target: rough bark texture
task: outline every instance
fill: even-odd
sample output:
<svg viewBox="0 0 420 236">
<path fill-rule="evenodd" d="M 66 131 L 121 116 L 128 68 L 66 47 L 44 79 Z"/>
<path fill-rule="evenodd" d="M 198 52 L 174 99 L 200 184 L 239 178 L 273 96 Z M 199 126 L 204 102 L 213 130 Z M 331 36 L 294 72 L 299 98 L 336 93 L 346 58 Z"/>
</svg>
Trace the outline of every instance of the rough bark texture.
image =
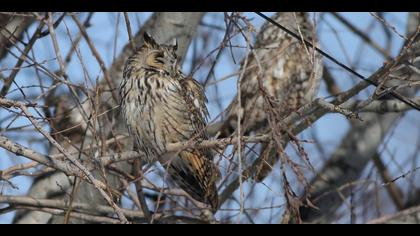
<svg viewBox="0 0 420 236">
<path fill-rule="evenodd" d="M 0 60 L 4 58 L 8 54 L 8 49 L 18 41 L 22 38 L 24 31 L 34 22 L 34 18 L 29 16 L 25 17 L 10 14 L 0 14 Z"/>
</svg>

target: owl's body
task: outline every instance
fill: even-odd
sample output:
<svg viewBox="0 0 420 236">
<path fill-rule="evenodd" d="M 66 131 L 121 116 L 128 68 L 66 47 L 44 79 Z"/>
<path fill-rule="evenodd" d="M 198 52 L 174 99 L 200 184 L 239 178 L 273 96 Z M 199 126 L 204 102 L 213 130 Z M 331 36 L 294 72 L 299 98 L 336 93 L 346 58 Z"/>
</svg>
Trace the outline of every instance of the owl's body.
<svg viewBox="0 0 420 236">
<path fill-rule="evenodd" d="M 159 161 L 176 183 L 196 200 L 209 204 L 216 210 L 218 203 L 218 197 L 215 182 L 217 172 L 213 162 L 212 152 L 207 149 L 186 149 L 175 152 L 167 152 L 168 144 L 172 143 L 203 140 L 207 139 L 206 126 L 206 120 L 208 113 L 205 105 L 206 99 L 203 89 L 193 78 L 186 78 L 181 71 L 175 53 L 176 45 L 159 45 L 149 36 L 145 35 L 145 43 L 133 56 L 129 58 L 124 69 L 123 80 L 120 87 L 121 103 L 121 108 L 130 133 L 136 140 L 140 149 L 144 152 L 146 157 L 149 162 Z"/>
<path fill-rule="evenodd" d="M 279 103 L 281 108 L 278 112 L 282 118 L 306 104 L 310 102 L 315 96 L 319 86 L 322 75 L 322 64 L 321 55 L 315 53 L 313 49 L 309 47 L 306 48 L 302 42 L 289 35 L 285 32 L 269 22 L 265 22 L 257 36 L 254 52 L 258 58 L 258 62 L 253 53 L 249 55 L 247 67 L 253 66 L 253 68 L 246 71 L 241 83 L 241 106 L 239 106 L 237 98 L 234 98 L 228 109 L 221 131 L 221 137 L 226 137 L 234 133 L 237 128 L 237 114 L 241 115 L 242 134 L 266 132 L 268 128 L 267 109 L 264 104 L 264 98 L 260 88 L 269 96 L 274 99 Z M 279 12 L 274 15 L 272 19 L 289 29 L 299 34 L 309 41 L 313 38 L 314 33 L 312 24 L 308 21 L 306 13 Z M 317 45 L 315 39 L 313 44 Z M 262 86 L 259 85 L 259 79 Z"/>
<path fill-rule="evenodd" d="M 288 114 L 303 105 L 312 100 L 318 88 L 322 72 L 322 62 L 319 56 L 315 57 L 311 48 L 306 49 L 303 44 L 274 25 L 267 21 L 262 27 L 254 45 L 256 55 L 262 68 L 259 78 L 266 93 L 279 101 L 283 106 L 282 114 Z M 242 79 L 241 88 L 241 107 L 235 97 L 228 108 L 223 131 L 223 136 L 227 136 L 233 132 L 237 127 L 237 117 L 238 111 L 241 111 L 242 122 L 244 133 L 250 132 L 254 132 L 266 126 L 267 120 L 263 96 L 258 90 L 259 86 L 257 77 L 259 69 L 255 55 L 250 53 L 247 66 L 255 66 L 247 71 Z M 289 12 L 279 12 L 272 19 L 297 33 L 300 31 L 305 39 L 312 37 L 312 25 L 308 22 L 304 13 L 296 13 L 296 19 L 293 13 Z"/>
</svg>

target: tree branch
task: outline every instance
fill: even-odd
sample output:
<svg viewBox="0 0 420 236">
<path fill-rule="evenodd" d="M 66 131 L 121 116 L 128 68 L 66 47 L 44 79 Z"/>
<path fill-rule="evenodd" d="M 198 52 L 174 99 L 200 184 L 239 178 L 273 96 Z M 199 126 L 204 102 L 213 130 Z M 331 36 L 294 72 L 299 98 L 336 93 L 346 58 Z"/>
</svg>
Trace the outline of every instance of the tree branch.
<svg viewBox="0 0 420 236">
<path fill-rule="evenodd" d="M 138 46 L 142 44 L 143 32 L 147 31 L 151 34 L 161 43 L 167 43 L 176 36 L 179 46 L 178 51 L 180 58 L 184 57 L 190 42 L 204 13 L 184 12 L 159 12 L 153 14 L 142 27 L 133 37 L 131 42 L 127 42 L 122 51 L 115 59 L 109 68 L 100 67 L 104 74 L 110 80 L 102 79 L 94 90 L 100 92 L 99 96 L 94 98 L 98 100 L 92 101 L 95 106 L 85 106 L 86 114 L 94 114 L 103 107 L 106 109 L 117 107 L 118 104 L 113 95 L 121 80 L 123 67 L 126 60 L 133 52 L 133 43 Z M 118 111 L 111 110 L 111 113 L 107 115 L 112 121 L 106 120 L 100 124 L 100 131 L 95 127 L 91 132 L 101 132 L 101 136 L 106 138 L 119 136 L 127 133 L 126 126 Z M 75 202 L 84 202 L 88 201 L 93 205 L 99 205 L 104 204 L 101 197 L 91 185 L 82 182 L 80 188 L 75 197 Z M 125 152 L 133 149 L 133 141 L 130 137 L 112 145 L 102 145 L 98 151 L 113 158 L 121 154 L 111 154 Z M 66 146 L 75 151 L 83 149 L 83 143 L 90 144 L 92 141 L 99 142 L 95 137 L 85 136 L 81 137 L 80 132 L 74 136 L 69 136 L 69 140 L 63 141 L 62 145 Z M 30 191 L 31 196 L 44 195 L 45 184 L 56 182 L 55 178 L 59 178 L 61 184 L 61 177 L 59 174 L 37 179 Z M 51 222 L 62 222 L 59 218 L 55 217 L 51 220 L 51 215 L 45 214 L 39 217 L 31 217 L 31 212 L 27 211 L 23 213 L 25 217 L 18 218 L 16 222 L 20 223 L 31 222 L 44 223 Z M 119 189 L 120 181 L 118 176 L 97 170 L 93 170 L 94 176 L 102 177 L 112 189 Z M 126 173 L 130 173 L 131 165 L 126 162 L 121 162 L 119 168 Z M 76 109 L 68 109 L 70 112 L 69 117 L 80 117 L 80 111 Z M 88 32 L 84 32 L 83 27 L 79 27 L 84 38 L 88 39 Z M 69 122 L 67 129 L 81 124 Z M 80 153 L 82 158 L 90 158 L 83 153 Z M 50 153 L 56 152 L 56 148 L 51 148 Z M 88 45 L 94 51 L 94 45 Z M 38 184 L 37 183 L 38 179 L 44 184 Z M 56 189 L 57 192 L 64 190 Z"/>
<path fill-rule="evenodd" d="M 315 199 L 314 204 L 320 209 L 306 208 L 301 208 L 301 214 L 304 221 L 311 222 L 331 222 L 334 218 L 334 213 L 338 207 L 342 205 L 343 200 L 352 193 L 349 189 L 341 191 L 337 190 L 338 187 L 358 179 L 364 168 L 371 158 L 377 151 L 379 145 L 388 132 L 393 127 L 403 114 L 401 113 L 388 113 L 384 115 L 378 115 L 373 113 L 369 113 L 362 116 L 363 122 L 356 122 L 344 137 L 342 142 L 333 154 L 331 158 L 312 181 L 311 184 L 313 187 L 310 193 L 311 197 Z M 415 27 L 408 33 L 411 37 L 407 42 L 395 62 L 400 60 L 404 61 L 418 53 L 418 39 L 417 35 L 419 28 Z M 404 64 L 394 63 L 393 68 L 398 68 L 398 70 L 388 69 L 383 76 L 388 76 L 388 74 L 396 74 L 405 69 Z M 412 89 L 405 89 L 402 93 L 406 96 L 412 96 L 416 92 Z M 322 193 L 333 191 L 333 193 L 326 196 Z"/>
</svg>

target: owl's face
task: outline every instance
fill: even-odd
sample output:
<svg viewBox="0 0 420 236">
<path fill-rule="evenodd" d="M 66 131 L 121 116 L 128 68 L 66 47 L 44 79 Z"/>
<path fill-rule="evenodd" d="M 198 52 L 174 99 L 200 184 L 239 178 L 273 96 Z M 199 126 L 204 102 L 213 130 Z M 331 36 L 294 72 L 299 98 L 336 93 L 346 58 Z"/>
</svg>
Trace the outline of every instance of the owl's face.
<svg viewBox="0 0 420 236">
<path fill-rule="evenodd" d="M 176 56 L 176 51 L 178 47 L 176 39 L 169 45 L 163 44 L 159 44 L 149 35 L 146 32 L 144 35 L 144 44 L 142 47 L 142 51 L 144 52 L 145 58 L 144 64 L 147 68 L 161 71 L 168 74 L 172 76 L 180 72 L 180 67 L 178 61 L 177 54 Z"/>
</svg>

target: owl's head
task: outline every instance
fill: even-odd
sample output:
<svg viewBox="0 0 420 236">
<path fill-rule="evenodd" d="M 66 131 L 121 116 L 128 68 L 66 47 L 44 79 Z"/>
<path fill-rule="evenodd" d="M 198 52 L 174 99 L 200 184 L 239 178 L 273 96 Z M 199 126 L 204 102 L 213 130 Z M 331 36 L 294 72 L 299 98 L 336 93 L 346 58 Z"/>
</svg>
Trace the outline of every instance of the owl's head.
<svg viewBox="0 0 420 236">
<path fill-rule="evenodd" d="M 178 44 L 176 39 L 173 40 L 171 44 L 158 44 L 154 38 L 147 33 L 144 33 L 144 43 L 140 50 L 144 53 L 144 61 L 143 63 L 147 68 L 162 71 L 172 75 L 180 70 L 177 56 L 176 51 L 178 47 Z"/>
</svg>

